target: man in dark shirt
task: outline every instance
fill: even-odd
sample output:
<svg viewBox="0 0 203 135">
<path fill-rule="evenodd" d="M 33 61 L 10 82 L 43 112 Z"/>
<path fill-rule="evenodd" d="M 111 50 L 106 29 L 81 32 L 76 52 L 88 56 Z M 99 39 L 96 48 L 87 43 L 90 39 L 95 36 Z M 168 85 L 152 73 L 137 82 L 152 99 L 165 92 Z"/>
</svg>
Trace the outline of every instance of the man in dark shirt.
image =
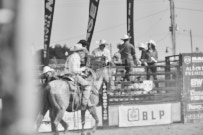
<svg viewBox="0 0 203 135">
<path fill-rule="evenodd" d="M 124 63 L 126 72 L 125 79 L 128 81 L 130 81 L 130 77 L 129 74 L 132 70 L 132 66 L 138 65 L 137 64 L 137 59 L 135 53 L 135 49 L 133 45 L 129 42 L 131 37 L 127 35 L 125 35 L 120 39 L 124 41 L 124 42 L 120 51 L 122 63 L 123 65 Z"/>
<path fill-rule="evenodd" d="M 89 53 L 88 49 L 87 49 L 89 46 L 89 42 L 83 39 L 82 39 L 77 43 L 81 43 L 84 48 L 87 48 L 83 51 L 84 53 L 84 58 L 82 58 L 81 65 L 82 66 L 89 66 L 90 64 L 90 58 L 88 57 Z"/>
<path fill-rule="evenodd" d="M 147 45 L 143 43 L 140 43 L 138 47 L 141 52 L 141 56 L 139 60 L 140 60 L 139 63 L 139 65 L 143 66 L 147 66 L 147 61 L 148 57 L 147 52 Z"/>
</svg>

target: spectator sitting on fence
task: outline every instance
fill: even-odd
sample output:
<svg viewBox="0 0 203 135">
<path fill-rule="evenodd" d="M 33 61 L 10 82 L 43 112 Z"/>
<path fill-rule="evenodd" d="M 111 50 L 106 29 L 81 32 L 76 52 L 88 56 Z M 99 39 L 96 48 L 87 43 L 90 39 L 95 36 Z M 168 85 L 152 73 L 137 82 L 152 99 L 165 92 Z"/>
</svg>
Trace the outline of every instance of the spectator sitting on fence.
<svg viewBox="0 0 203 135">
<path fill-rule="evenodd" d="M 155 41 L 151 40 L 148 42 L 148 45 L 147 56 L 148 54 L 147 58 L 148 56 L 147 61 L 148 66 L 147 71 L 147 73 L 156 73 L 157 71 L 156 64 L 158 60 L 158 53 L 156 49 L 156 45 Z M 157 80 L 157 78 L 155 74 L 152 75 L 154 80 Z M 147 75 L 147 80 L 151 79 L 150 78 L 150 75 Z M 158 87 L 158 85 L 156 82 L 155 86 Z"/>
<path fill-rule="evenodd" d="M 141 52 L 141 56 L 139 60 L 139 65 L 143 66 L 147 66 L 147 45 L 143 43 L 140 43 L 138 47 Z"/>
<path fill-rule="evenodd" d="M 117 65 L 117 66 L 122 64 L 120 51 L 122 48 L 123 43 L 125 42 L 121 41 L 117 44 L 117 47 L 118 51 L 114 54 L 112 60 L 115 65 Z"/>
<path fill-rule="evenodd" d="M 81 58 L 81 66 L 90 66 L 90 60 L 88 56 L 89 54 L 88 47 L 89 49 L 89 42 L 83 39 L 81 39 L 78 43 L 82 44 L 82 46 L 86 49 L 83 50 L 84 56 L 83 54 L 84 58 Z"/>
<path fill-rule="evenodd" d="M 107 66 L 111 61 L 111 57 L 110 52 L 106 47 L 107 43 L 106 40 L 100 40 L 99 43 L 99 47 L 95 49 L 92 51 L 92 55 L 96 57 L 101 57 L 102 55 L 105 59 L 105 62 Z"/>
<path fill-rule="evenodd" d="M 124 45 L 123 43 L 121 50 L 120 51 L 122 63 L 123 64 L 125 65 L 126 74 L 125 75 L 125 79 L 128 81 L 130 81 L 130 78 L 129 73 L 132 72 L 132 66 L 133 66 L 137 65 L 137 61 L 136 54 L 134 45 L 133 45 L 129 42 L 131 37 L 127 35 L 125 35 L 120 39 L 124 41 Z"/>
</svg>

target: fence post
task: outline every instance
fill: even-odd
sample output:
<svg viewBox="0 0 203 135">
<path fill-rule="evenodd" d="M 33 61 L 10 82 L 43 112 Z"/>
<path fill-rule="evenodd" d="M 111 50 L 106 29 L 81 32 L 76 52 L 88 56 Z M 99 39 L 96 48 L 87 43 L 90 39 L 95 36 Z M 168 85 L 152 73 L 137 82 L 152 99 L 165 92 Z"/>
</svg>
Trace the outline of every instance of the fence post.
<svg viewBox="0 0 203 135">
<path fill-rule="evenodd" d="M 165 80 L 170 80 L 170 75 L 168 74 L 170 71 L 170 57 L 165 57 L 165 61 L 166 65 L 165 70 L 166 75 L 165 76 Z M 165 87 L 169 87 L 169 83 L 167 81 L 165 85 L 167 86 Z"/>
</svg>

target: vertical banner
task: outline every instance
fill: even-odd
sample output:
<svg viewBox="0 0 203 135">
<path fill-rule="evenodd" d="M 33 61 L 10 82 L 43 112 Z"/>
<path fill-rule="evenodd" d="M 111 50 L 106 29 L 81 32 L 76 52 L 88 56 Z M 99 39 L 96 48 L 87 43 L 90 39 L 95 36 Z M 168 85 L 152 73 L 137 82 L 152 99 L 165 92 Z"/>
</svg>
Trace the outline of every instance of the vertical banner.
<svg viewBox="0 0 203 135">
<path fill-rule="evenodd" d="M 189 123 L 202 122 L 203 120 L 203 54 L 201 53 L 184 53 L 186 54 L 182 54 L 182 67 L 183 73 L 182 71 L 183 77 L 183 100 L 182 98 L 183 105 L 184 123 Z"/>
<path fill-rule="evenodd" d="M 99 1 L 101 0 L 90 0 L 89 7 L 89 16 L 88 25 L 86 39 L 89 43 L 90 45 L 91 41 L 92 37 L 96 21 L 97 13 L 99 5 Z M 89 45 L 87 48 L 89 51 L 89 47 L 90 47 Z"/>
<path fill-rule="evenodd" d="M 103 127 L 109 127 L 109 112 L 108 105 L 109 107 L 108 103 L 108 99 L 107 90 L 108 89 L 105 83 L 104 83 L 102 87 L 103 88 L 102 91 L 102 119 Z"/>
<path fill-rule="evenodd" d="M 133 22 L 134 16 L 133 12 L 134 10 L 134 0 L 127 0 L 127 33 L 130 37 L 131 35 L 130 43 L 134 45 L 134 29 L 133 24 L 134 20 Z"/>
<path fill-rule="evenodd" d="M 54 11 L 55 4 L 55 0 L 45 0 L 45 14 L 44 29 L 44 51 L 43 55 L 44 59 L 44 64 L 47 65 L 49 64 L 49 48 L 51 33 L 53 19 Z"/>
</svg>

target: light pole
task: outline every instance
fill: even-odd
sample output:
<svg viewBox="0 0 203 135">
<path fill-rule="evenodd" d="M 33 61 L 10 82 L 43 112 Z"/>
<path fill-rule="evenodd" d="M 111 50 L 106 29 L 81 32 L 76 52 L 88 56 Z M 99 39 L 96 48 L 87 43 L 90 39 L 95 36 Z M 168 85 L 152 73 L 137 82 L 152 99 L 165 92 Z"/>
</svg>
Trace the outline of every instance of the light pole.
<svg viewBox="0 0 203 135">
<path fill-rule="evenodd" d="M 190 33 L 190 37 L 191 49 L 191 53 L 193 53 L 193 45 L 192 34 L 192 30 L 191 29 L 189 30 L 184 29 L 183 31 L 186 32 L 184 31 L 188 31 Z"/>
</svg>

